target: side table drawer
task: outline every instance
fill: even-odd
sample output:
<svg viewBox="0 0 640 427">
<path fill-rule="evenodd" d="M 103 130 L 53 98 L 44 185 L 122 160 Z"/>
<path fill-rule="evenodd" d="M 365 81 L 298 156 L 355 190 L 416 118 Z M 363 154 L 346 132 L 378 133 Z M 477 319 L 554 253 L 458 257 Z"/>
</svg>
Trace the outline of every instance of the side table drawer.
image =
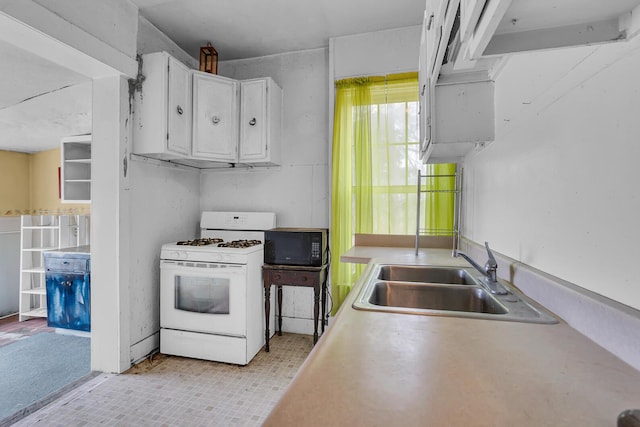
<svg viewBox="0 0 640 427">
<path fill-rule="evenodd" d="M 265 272 L 267 281 L 273 284 L 286 285 L 315 286 L 320 284 L 318 272 L 282 270 L 270 270 Z"/>
</svg>

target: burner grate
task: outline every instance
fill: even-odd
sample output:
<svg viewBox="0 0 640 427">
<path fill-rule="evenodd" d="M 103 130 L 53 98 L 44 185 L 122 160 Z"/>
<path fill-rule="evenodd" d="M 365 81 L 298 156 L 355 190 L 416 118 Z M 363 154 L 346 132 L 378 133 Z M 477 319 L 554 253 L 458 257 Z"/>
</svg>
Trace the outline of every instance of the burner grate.
<svg viewBox="0 0 640 427">
<path fill-rule="evenodd" d="M 225 242 L 218 244 L 218 247 L 243 248 L 251 247 L 257 245 L 263 243 L 259 240 L 235 240 L 230 242 Z"/>
<path fill-rule="evenodd" d="M 224 240 L 220 238 L 201 238 L 199 239 L 179 241 L 178 240 L 177 245 L 186 246 L 201 246 L 214 245 L 218 247 L 239 248 L 246 248 L 262 244 L 262 240 L 236 240 L 229 242 L 224 242 Z"/>
<path fill-rule="evenodd" d="M 182 241 L 178 241 L 176 245 L 194 246 L 204 246 L 214 244 L 218 244 L 224 241 L 220 238 L 201 238 L 199 239 L 190 240 Z"/>
</svg>

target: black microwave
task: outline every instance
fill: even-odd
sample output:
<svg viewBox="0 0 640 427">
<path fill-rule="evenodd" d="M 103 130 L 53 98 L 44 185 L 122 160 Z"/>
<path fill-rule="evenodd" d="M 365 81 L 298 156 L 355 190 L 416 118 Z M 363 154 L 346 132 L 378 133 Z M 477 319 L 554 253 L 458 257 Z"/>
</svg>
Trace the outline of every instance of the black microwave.
<svg viewBox="0 0 640 427">
<path fill-rule="evenodd" d="M 265 231 L 264 262 L 267 264 L 309 266 L 321 266 L 327 263 L 328 252 L 327 248 L 328 230 L 321 228 L 276 228 Z"/>
</svg>

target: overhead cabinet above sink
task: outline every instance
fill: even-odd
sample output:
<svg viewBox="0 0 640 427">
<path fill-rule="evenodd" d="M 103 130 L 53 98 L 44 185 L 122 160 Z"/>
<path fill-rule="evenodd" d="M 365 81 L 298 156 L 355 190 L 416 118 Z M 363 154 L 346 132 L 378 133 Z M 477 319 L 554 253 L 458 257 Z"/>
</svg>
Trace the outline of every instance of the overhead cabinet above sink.
<svg viewBox="0 0 640 427">
<path fill-rule="evenodd" d="M 461 9 L 464 25 L 461 32 L 461 42 L 465 45 L 465 53 L 470 59 L 518 52 L 611 42 L 628 39 L 637 33 L 640 22 L 640 2 L 636 0 L 608 0 L 604 1 L 578 0 L 463 0 Z"/>
<path fill-rule="evenodd" d="M 227 167 L 242 164 L 270 166 L 280 164 L 280 142 L 282 90 L 270 77 L 260 78 L 242 81 L 189 69 L 165 52 L 142 55 L 142 72 L 144 78 L 141 90 L 134 93 L 134 116 L 133 153 L 145 156 L 201 168 Z"/>
<path fill-rule="evenodd" d="M 627 40 L 640 32 L 640 0 L 610 0 L 606 1 L 574 0 L 427 0 L 419 57 L 421 154 L 422 161 L 432 163 L 458 161 L 476 145 L 494 140 L 494 72 L 505 59 L 505 54 Z"/>
<path fill-rule="evenodd" d="M 439 1 L 429 0 L 425 11 L 419 57 L 420 146 L 422 161 L 432 163 L 457 162 L 476 144 L 494 140 L 494 84 L 487 70 L 466 69 L 453 75 L 445 72 L 450 65 L 455 54 L 452 50 L 451 35 L 458 31 L 460 23 L 459 16 L 460 0 Z"/>
</svg>

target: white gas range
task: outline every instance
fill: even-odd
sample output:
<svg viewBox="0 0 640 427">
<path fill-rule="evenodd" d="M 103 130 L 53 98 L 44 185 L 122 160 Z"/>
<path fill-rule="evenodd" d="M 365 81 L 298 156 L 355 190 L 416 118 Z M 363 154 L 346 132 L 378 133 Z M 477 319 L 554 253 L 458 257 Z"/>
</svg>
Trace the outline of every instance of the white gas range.
<svg viewBox="0 0 640 427">
<path fill-rule="evenodd" d="M 262 267 L 264 256 L 264 231 L 275 227 L 275 214 L 262 212 L 203 212 L 201 218 L 201 238 L 169 243 L 162 246 L 160 263 L 161 271 L 160 311 L 161 315 L 160 352 L 167 354 L 245 365 L 254 357 L 264 344 L 264 295 L 262 281 Z"/>
</svg>

